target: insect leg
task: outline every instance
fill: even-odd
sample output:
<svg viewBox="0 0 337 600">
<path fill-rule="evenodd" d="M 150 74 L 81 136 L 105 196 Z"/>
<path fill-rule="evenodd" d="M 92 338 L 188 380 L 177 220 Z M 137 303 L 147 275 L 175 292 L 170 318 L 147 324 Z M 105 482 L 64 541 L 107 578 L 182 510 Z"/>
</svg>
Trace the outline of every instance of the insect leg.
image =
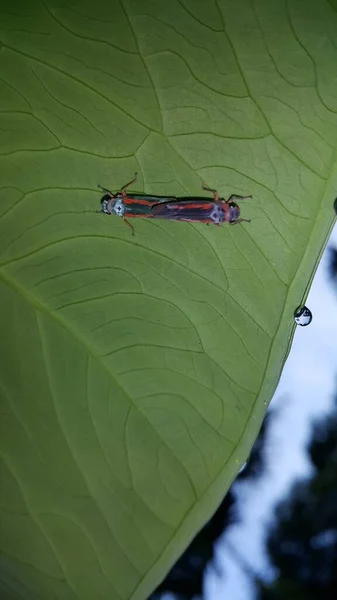
<svg viewBox="0 0 337 600">
<path fill-rule="evenodd" d="M 252 198 L 252 195 L 246 196 L 242 196 L 234 194 L 232 194 L 227 200 L 226 202 L 229 203 L 231 201 L 239 200 L 240 201 L 244 199 L 247 199 Z"/>
<path fill-rule="evenodd" d="M 136 172 L 135 171 L 135 176 L 133 180 L 129 181 L 127 184 L 122 187 L 121 191 L 123 195 L 125 195 L 124 193 L 127 188 L 138 179 L 137 178 L 138 173 Z"/>
<path fill-rule="evenodd" d="M 219 196 L 217 190 L 210 188 L 203 182 L 202 185 L 202 189 L 209 191 L 213 193 L 213 197 L 214 201 L 218 201 L 219 200 Z"/>
<path fill-rule="evenodd" d="M 240 218 L 234 221 L 230 221 L 230 224 L 233 225 L 238 224 L 242 222 L 246 222 L 250 223 L 252 221 L 249 219 Z"/>
<path fill-rule="evenodd" d="M 134 230 L 134 228 L 132 224 L 123 216 L 123 218 L 122 216 L 124 222 L 130 227 L 132 231 L 132 235 L 134 236 L 135 235 Z"/>
</svg>

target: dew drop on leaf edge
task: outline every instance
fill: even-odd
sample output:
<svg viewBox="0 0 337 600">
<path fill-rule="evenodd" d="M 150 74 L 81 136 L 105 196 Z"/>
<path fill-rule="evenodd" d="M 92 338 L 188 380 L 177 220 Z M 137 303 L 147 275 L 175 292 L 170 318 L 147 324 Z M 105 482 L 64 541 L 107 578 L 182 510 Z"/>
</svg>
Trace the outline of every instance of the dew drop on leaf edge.
<svg viewBox="0 0 337 600">
<path fill-rule="evenodd" d="M 306 326 L 310 324 L 312 320 L 312 314 L 310 310 L 305 306 L 300 306 L 295 310 L 294 315 L 295 321 L 298 325 L 302 326 Z"/>
</svg>

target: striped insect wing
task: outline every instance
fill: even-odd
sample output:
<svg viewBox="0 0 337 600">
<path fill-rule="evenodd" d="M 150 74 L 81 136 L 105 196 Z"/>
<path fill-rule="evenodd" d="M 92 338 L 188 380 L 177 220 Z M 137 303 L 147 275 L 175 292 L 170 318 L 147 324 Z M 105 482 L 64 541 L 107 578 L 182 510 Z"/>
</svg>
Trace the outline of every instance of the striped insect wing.
<svg viewBox="0 0 337 600">
<path fill-rule="evenodd" d="M 153 206 L 151 212 L 153 218 L 161 218 L 171 220 L 177 220 L 191 222 L 195 222 L 214 223 L 219 224 L 226 220 L 226 216 L 221 203 L 220 202 L 208 201 L 203 198 L 192 198 L 188 199 L 178 199 L 178 201 L 159 204 Z"/>
<path fill-rule="evenodd" d="M 160 197 L 153 196 L 149 196 L 144 194 L 129 194 L 123 198 L 123 201 L 125 208 L 127 216 L 134 217 L 152 217 L 151 212 L 152 206 L 160 202 Z"/>
</svg>

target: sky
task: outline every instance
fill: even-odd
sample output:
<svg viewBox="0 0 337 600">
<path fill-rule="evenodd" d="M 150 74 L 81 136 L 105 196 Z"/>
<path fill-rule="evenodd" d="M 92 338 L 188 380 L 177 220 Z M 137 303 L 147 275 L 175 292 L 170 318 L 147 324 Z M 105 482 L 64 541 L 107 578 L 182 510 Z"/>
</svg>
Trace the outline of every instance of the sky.
<svg viewBox="0 0 337 600">
<path fill-rule="evenodd" d="M 313 321 L 306 327 L 297 326 L 291 350 L 269 410 L 278 412 L 271 424 L 267 448 L 267 475 L 251 485 L 246 482 L 236 483 L 235 488 L 239 502 L 241 522 L 228 529 L 225 535 L 217 544 L 216 557 L 216 568 L 210 565 L 205 581 L 205 599 L 210 600 L 253 600 L 254 594 L 249 580 L 233 558 L 233 547 L 257 573 L 272 574 L 263 550 L 263 536 L 267 528 L 275 502 L 283 497 L 294 479 L 310 474 L 310 467 L 305 454 L 305 445 L 311 430 L 310 426 L 314 418 L 324 415 L 332 405 L 333 398 L 337 385 L 337 292 L 329 276 L 329 249 L 333 247 L 337 248 L 337 226 L 335 226 L 315 276 L 306 304 L 313 314 Z"/>
</svg>

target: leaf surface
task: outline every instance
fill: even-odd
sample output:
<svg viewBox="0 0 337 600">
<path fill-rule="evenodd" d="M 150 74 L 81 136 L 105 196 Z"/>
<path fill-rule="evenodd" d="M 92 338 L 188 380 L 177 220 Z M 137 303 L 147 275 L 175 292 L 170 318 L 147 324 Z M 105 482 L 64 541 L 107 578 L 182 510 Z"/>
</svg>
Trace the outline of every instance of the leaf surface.
<svg viewBox="0 0 337 600">
<path fill-rule="evenodd" d="M 7 599 L 110 600 L 146 598 L 194 534 L 211 515 L 249 453 L 278 380 L 294 331 L 293 313 L 306 294 L 319 257 L 334 222 L 332 207 L 336 189 L 337 91 L 336 68 L 336 3 L 317 0 L 196 1 L 106 0 L 68 2 L 14 0 L 1 5 L 0 95 L 1 99 L 0 224 L 1 480 L 2 597 Z M 121 219 L 94 214 L 99 207 L 98 183 L 117 191 L 137 170 L 140 178 L 133 189 L 151 194 L 201 195 L 201 181 L 219 190 L 221 196 L 254 194 L 241 206 L 243 217 L 252 219 L 251 224 L 217 228 L 194 224 L 137 219 L 134 239 Z"/>
</svg>

